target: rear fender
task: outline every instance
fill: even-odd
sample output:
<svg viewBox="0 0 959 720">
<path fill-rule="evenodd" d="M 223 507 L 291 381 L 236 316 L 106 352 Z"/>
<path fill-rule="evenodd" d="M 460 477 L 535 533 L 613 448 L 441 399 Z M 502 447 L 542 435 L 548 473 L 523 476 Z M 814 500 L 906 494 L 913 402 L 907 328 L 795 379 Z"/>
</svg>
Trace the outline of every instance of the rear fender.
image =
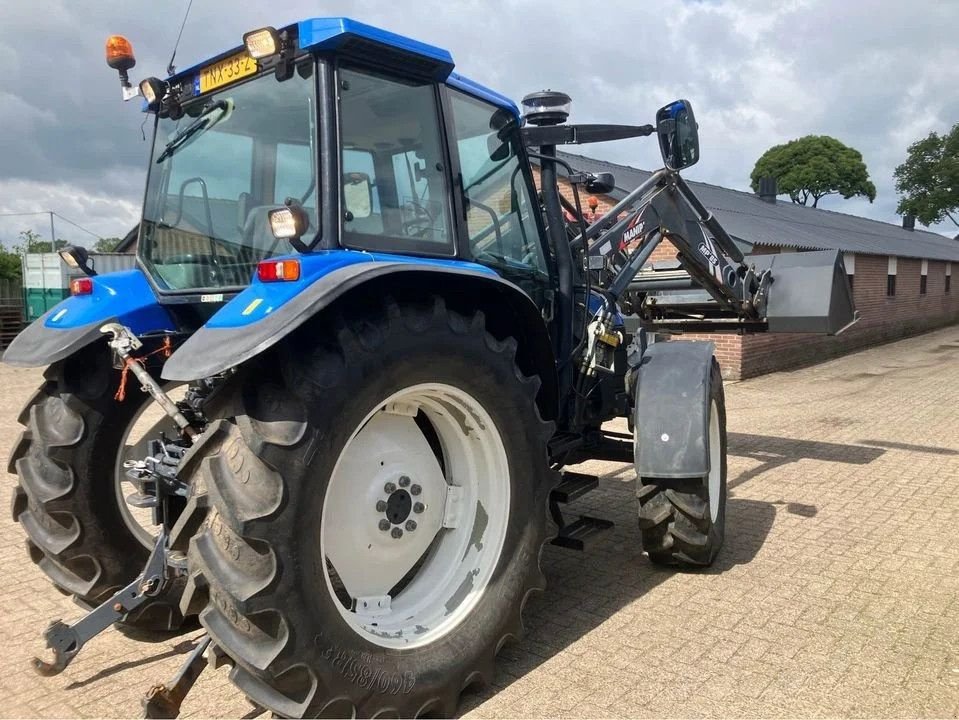
<svg viewBox="0 0 959 720">
<path fill-rule="evenodd" d="M 30 367 L 42 366 L 64 359 L 101 337 L 100 327 L 109 322 L 117 322 L 128 327 L 136 334 L 175 329 L 175 325 L 169 314 L 159 303 L 148 281 L 140 268 L 92 277 L 93 289 L 91 294 L 66 298 L 27 327 L 12 342 L 3 355 L 2 361 L 15 366 Z"/>
<path fill-rule="evenodd" d="M 638 477 L 675 478 L 693 478 L 706 476 L 710 470 L 707 443 L 710 402 L 710 378 L 714 346 L 712 342 L 672 341 L 653 343 L 644 354 L 637 372 L 634 408 L 635 465 Z"/>
<path fill-rule="evenodd" d="M 555 368 L 548 332 L 536 306 L 522 290 L 485 266 L 461 260 L 436 260 L 382 253 L 330 250 L 296 256 L 302 267 L 299 281 L 262 283 L 257 279 L 216 313 L 208 322 L 177 349 L 165 364 L 163 379 L 187 381 L 214 375 L 241 364 L 267 350 L 330 305 L 352 291 L 388 294 L 390 283 L 414 284 L 417 288 L 443 295 L 454 295 L 459 304 L 477 310 L 487 308 L 489 316 L 505 304 L 511 312 L 509 320 L 498 317 L 487 317 L 487 328 L 497 321 L 517 324 L 509 334 L 515 335 L 529 367 L 523 367 L 524 372 L 535 372 L 541 376 L 545 398 L 544 419 L 555 418 L 556 396 Z"/>
</svg>

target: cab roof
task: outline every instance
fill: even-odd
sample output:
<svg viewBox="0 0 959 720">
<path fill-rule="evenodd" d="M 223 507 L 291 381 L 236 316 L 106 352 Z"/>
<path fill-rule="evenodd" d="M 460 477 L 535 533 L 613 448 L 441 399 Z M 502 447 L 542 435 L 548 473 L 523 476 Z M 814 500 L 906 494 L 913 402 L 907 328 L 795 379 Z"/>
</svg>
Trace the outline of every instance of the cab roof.
<svg viewBox="0 0 959 720">
<path fill-rule="evenodd" d="M 282 29 L 295 29 L 300 50 L 318 53 L 330 53 L 357 57 L 404 74 L 435 80 L 508 110 L 518 117 L 520 112 L 514 102 L 505 96 L 453 71 L 454 61 L 449 51 L 429 44 L 345 17 L 306 19 Z M 240 51 L 241 47 L 231 49 L 174 75 L 171 80 L 185 79 L 210 63 Z"/>
</svg>

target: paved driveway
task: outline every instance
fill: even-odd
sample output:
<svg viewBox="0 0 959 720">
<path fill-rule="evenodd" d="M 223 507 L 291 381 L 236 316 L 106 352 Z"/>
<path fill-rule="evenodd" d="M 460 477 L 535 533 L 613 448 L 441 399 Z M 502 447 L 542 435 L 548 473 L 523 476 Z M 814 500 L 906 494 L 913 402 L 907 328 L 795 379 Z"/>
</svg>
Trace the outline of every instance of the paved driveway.
<svg viewBox="0 0 959 720">
<path fill-rule="evenodd" d="M 474 717 L 649 716 L 821 716 L 958 717 L 959 696 L 959 328 L 951 328 L 805 369 L 727 385 L 730 489 L 726 545 L 713 569 L 695 574 L 656 570 L 641 554 L 635 524 L 632 469 L 626 464 L 591 462 L 583 468 L 603 475 L 601 488 L 577 502 L 572 509 L 615 520 L 617 528 L 598 539 L 585 555 L 548 547 L 543 558 L 551 589 L 529 602 L 527 639 L 503 650 L 494 686 L 465 696 L 462 710 Z M 75 618 L 78 609 L 54 591 L 26 557 L 21 530 L 5 514 L 0 521 L 0 635 L 5 641 L 0 667 L 0 713 L 4 716 L 130 716 L 138 713 L 138 698 L 152 684 L 170 676 L 199 633 L 143 644 L 112 631 L 93 641 L 62 676 L 40 679 L 28 666 L 29 656 L 40 647 L 39 634 L 51 617 Z M 233 717 L 257 714 L 230 686 L 223 670 L 204 676 L 184 705 L 184 716 Z M 5 458 L 17 434 L 15 414 L 39 380 L 38 372 L 0 368 L 0 454 Z M 15 479 L 0 474 L 7 494 Z"/>
</svg>

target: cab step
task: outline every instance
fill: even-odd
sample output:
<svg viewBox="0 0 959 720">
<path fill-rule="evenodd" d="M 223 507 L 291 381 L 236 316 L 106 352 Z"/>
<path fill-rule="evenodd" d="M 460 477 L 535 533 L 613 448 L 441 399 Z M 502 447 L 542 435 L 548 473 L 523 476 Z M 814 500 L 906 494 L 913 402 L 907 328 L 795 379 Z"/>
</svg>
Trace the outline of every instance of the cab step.
<svg viewBox="0 0 959 720">
<path fill-rule="evenodd" d="M 613 521 L 587 516 L 582 516 L 568 524 L 559 506 L 574 501 L 599 486 L 599 480 L 597 476 L 569 471 L 564 471 L 561 480 L 550 494 L 549 505 L 551 515 L 558 528 L 558 534 L 550 543 L 573 550 L 581 551 L 585 550 L 585 541 L 590 537 L 614 526 Z"/>
</svg>

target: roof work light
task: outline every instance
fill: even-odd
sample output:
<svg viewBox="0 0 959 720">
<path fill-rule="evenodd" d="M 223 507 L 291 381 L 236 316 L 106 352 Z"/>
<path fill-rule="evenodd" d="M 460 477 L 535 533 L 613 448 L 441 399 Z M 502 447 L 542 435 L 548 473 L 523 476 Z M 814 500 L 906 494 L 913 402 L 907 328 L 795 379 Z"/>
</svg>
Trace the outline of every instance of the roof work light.
<svg viewBox="0 0 959 720">
<path fill-rule="evenodd" d="M 280 39 L 276 30 L 272 26 L 259 29 L 243 34 L 243 42 L 248 52 L 253 59 L 260 59 L 269 57 L 276 54 L 280 49 Z"/>
<path fill-rule="evenodd" d="M 139 91 L 148 105 L 149 110 L 154 111 L 159 108 L 160 102 L 166 93 L 166 88 L 167 84 L 163 81 L 155 77 L 149 77 L 140 82 L 139 87 Z"/>
</svg>

